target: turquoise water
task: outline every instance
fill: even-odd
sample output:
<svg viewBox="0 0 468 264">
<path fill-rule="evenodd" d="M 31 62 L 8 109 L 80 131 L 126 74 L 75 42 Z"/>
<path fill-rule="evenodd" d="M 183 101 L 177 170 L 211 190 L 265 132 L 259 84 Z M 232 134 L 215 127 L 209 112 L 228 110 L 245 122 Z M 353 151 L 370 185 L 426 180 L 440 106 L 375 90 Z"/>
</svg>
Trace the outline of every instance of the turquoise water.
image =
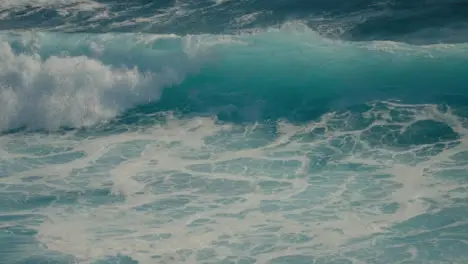
<svg viewBox="0 0 468 264">
<path fill-rule="evenodd" d="M 322 264 L 373 263 L 465 263 L 468 259 L 468 224 L 466 217 L 468 210 L 468 95 L 467 84 L 468 45 L 437 33 L 436 26 L 462 30 L 463 20 L 455 10 L 462 10 L 462 1 L 421 3 L 418 15 L 403 16 L 416 7 L 397 2 L 384 7 L 363 1 L 338 8 L 335 4 L 276 1 L 269 5 L 259 1 L 186 1 L 136 2 L 132 5 L 117 1 L 24 1 L 0 3 L 0 107 L 0 263 L 93 263 L 98 264 L 133 263 L 318 263 Z M 424 27 L 425 15 L 446 14 L 453 9 L 453 15 Z M 343 21 L 355 21 L 356 12 L 367 19 L 349 28 L 341 27 Z M 391 26 L 400 20 L 413 25 L 404 31 Z M 334 37 L 319 30 L 327 26 L 343 33 Z M 318 14 L 329 14 L 319 24 Z M 380 22 L 382 31 L 374 33 Z"/>
</svg>

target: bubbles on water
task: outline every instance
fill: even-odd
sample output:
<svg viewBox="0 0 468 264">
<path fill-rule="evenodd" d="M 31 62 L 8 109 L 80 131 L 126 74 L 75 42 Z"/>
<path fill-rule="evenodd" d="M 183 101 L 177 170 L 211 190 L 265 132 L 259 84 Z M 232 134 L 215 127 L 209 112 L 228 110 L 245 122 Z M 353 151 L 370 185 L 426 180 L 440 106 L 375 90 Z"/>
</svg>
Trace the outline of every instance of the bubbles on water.
<svg viewBox="0 0 468 264">
<path fill-rule="evenodd" d="M 467 181 L 462 177 L 467 165 L 463 158 L 467 151 L 466 128 L 461 117 L 454 116 L 449 108 L 443 109 L 433 105 L 406 105 L 395 102 L 375 102 L 362 109 L 324 115 L 320 120 L 301 125 L 279 122 L 275 126 L 258 124 L 250 125 L 222 124 L 211 118 L 180 119 L 169 116 L 165 123 L 142 127 L 138 131 L 90 137 L 74 132 L 62 135 L 8 135 L 0 139 L 3 153 L 1 186 L 2 204 L 11 199 L 0 213 L 4 225 L 17 223 L 13 216 L 22 217 L 21 224 L 36 231 L 35 238 L 52 251 L 74 256 L 80 262 L 106 261 L 111 264 L 120 261 L 147 263 L 176 263 L 310 263 L 372 263 L 376 261 L 390 263 L 429 263 L 454 262 L 466 259 L 464 240 L 467 223 L 462 216 L 466 209 L 466 195 Z M 39 249 L 29 248 L 29 252 L 38 253 Z"/>
</svg>

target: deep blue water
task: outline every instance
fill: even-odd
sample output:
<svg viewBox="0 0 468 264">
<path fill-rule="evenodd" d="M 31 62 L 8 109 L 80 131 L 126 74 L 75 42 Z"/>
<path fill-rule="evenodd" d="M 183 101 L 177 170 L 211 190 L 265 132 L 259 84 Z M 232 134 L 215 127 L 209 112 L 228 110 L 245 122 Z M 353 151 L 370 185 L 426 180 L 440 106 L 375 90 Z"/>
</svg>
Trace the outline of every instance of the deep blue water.
<svg viewBox="0 0 468 264">
<path fill-rule="evenodd" d="M 466 263 L 468 259 L 468 173 L 468 43 L 468 2 L 459 0 L 389 1 L 347 1 L 245 0 L 235 1 L 7 0 L 0 3 L 0 215 L 0 263 L 101 263 L 105 264 L 124 263 L 334 263 Z"/>
</svg>

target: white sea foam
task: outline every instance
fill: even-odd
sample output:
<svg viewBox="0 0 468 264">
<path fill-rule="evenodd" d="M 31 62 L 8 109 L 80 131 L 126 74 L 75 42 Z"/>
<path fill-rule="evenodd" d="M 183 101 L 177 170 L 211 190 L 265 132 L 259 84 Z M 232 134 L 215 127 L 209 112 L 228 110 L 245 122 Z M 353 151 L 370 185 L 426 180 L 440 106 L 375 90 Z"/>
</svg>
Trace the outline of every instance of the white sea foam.
<svg viewBox="0 0 468 264">
<path fill-rule="evenodd" d="M 0 107 L 1 118 L 0 130 L 26 125 L 32 128 L 56 129 L 62 126 L 78 127 L 91 125 L 114 116 L 126 108 L 138 102 L 155 100 L 159 98 L 161 89 L 167 85 L 181 81 L 180 76 L 171 72 L 153 73 L 142 73 L 136 68 L 116 68 L 108 66 L 97 60 L 83 56 L 54 56 L 42 59 L 38 54 L 15 54 L 8 43 L 1 43 L 0 52 L 0 71 L 1 99 L 2 103 Z"/>
<path fill-rule="evenodd" d="M 123 35 L 118 36 L 104 35 L 96 37 L 83 35 L 66 36 L 35 33 L 3 34 L 0 39 L 0 131 L 25 126 L 32 129 L 46 129 L 53 130 L 63 127 L 78 127 L 89 126 L 109 119 L 138 104 L 153 102 L 158 100 L 164 87 L 180 83 L 188 72 L 196 70 L 199 50 L 203 43 L 199 42 L 194 47 L 189 40 L 180 40 L 179 43 L 187 42 L 187 44 L 178 44 L 177 36 L 152 35 L 146 36 L 133 35 L 129 36 Z M 146 47 L 165 39 L 175 39 L 174 45 L 181 46 L 177 53 L 156 49 L 147 49 Z M 139 45 L 146 49 L 135 52 L 131 49 Z M 124 60 L 137 58 L 141 61 L 131 63 Z M 116 56 L 124 57 L 122 61 L 112 62 Z M 146 69 L 141 69 L 140 63 L 146 63 Z M 112 58 L 103 59 L 110 51 Z M 58 41 L 60 47 L 54 47 Z M 128 56 L 123 55 L 130 52 Z"/>
<path fill-rule="evenodd" d="M 60 195 L 64 200 L 68 192 L 82 192 L 75 204 L 69 205 L 58 202 L 35 210 L 36 214 L 44 215 L 47 221 L 29 223 L 29 227 L 38 230 L 37 239 L 50 250 L 73 255 L 82 264 L 112 256 L 127 255 L 143 264 L 156 262 L 175 263 L 193 263 L 248 259 L 257 263 L 273 263 L 287 257 L 318 259 L 319 264 L 342 260 L 351 263 L 370 263 L 366 259 L 385 259 L 396 254 L 385 241 L 426 232 L 443 232 L 444 228 L 467 224 L 462 219 L 441 225 L 438 231 L 428 229 L 424 220 L 416 226 L 409 224 L 420 216 L 427 217 L 444 209 L 458 206 L 467 195 L 459 189 L 468 187 L 467 182 L 450 173 L 455 169 L 468 169 L 457 157 L 467 151 L 467 129 L 462 119 L 432 105 L 409 105 L 387 102 L 376 104 L 362 115 L 329 113 L 319 121 L 299 126 L 283 122 L 277 122 L 278 137 L 271 135 L 266 127 L 256 124 L 251 126 L 219 125 L 210 118 L 174 119 L 169 116 L 167 124 L 147 128 L 141 131 L 80 140 L 72 133 L 62 137 L 33 135 L 28 137 L 7 136 L 0 139 L 5 163 L 15 164 L 25 157 L 41 159 L 41 166 L 33 162 L 13 177 L 0 178 L 1 183 L 26 189 L 35 188 L 30 199 L 40 195 Z M 461 137 L 404 147 L 393 147 L 386 134 L 379 134 L 386 125 L 400 126 L 401 134 L 423 120 L 430 120 L 446 124 Z M 400 239 L 397 251 L 413 252 L 398 259 L 423 263 L 428 249 Z M 352 128 L 359 116 L 373 121 L 363 128 Z M 48 150 L 49 154 L 32 154 L 29 150 Z M 32 175 L 41 177 L 33 182 L 26 182 Z M 454 255 L 445 259 L 462 259 Z M 386 131 L 391 134 L 393 128 L 389 126 Z M 96 190 L 111 190 L 107 194 Z M 422 236 L 420 243 L 428 242 Z M 442 170 L 446 177 L 438 176 Z M 252 147 L 243 146 L 247 141 Z"/>
<path fill-rule="evenodd" d="M 37 8 L 50 7 L 65 7 L 74 9 L 87 10 L 91 10 L 97 8 L 101 8 L 104 6 L 96 1 L 88 0 L 3 0 L 0 4 L 0 10 L 5 10 L 13 8 L 24 7 L 33 7 Z"/>
</svg>

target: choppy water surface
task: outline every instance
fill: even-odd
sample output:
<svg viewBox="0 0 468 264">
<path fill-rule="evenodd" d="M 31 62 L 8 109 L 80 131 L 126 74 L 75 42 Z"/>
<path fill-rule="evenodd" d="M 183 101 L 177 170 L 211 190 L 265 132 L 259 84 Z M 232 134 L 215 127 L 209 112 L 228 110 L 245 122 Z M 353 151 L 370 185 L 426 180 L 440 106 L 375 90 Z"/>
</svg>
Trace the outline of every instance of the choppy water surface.
<svg viewBox="0 0 468 264">
<path fill-rule="evenodd" d="M 103 264 L 126 263 L 312 263 L 335 264 L 356 263 L 466 263 L 468 259 L 468 161 L 468 46 L 465 42 L 467 1 L 338 1 L 171 1 L 7 0 L 0 3 L 0 109 L 0 263 L 90 263 Z"/>
</svg>

